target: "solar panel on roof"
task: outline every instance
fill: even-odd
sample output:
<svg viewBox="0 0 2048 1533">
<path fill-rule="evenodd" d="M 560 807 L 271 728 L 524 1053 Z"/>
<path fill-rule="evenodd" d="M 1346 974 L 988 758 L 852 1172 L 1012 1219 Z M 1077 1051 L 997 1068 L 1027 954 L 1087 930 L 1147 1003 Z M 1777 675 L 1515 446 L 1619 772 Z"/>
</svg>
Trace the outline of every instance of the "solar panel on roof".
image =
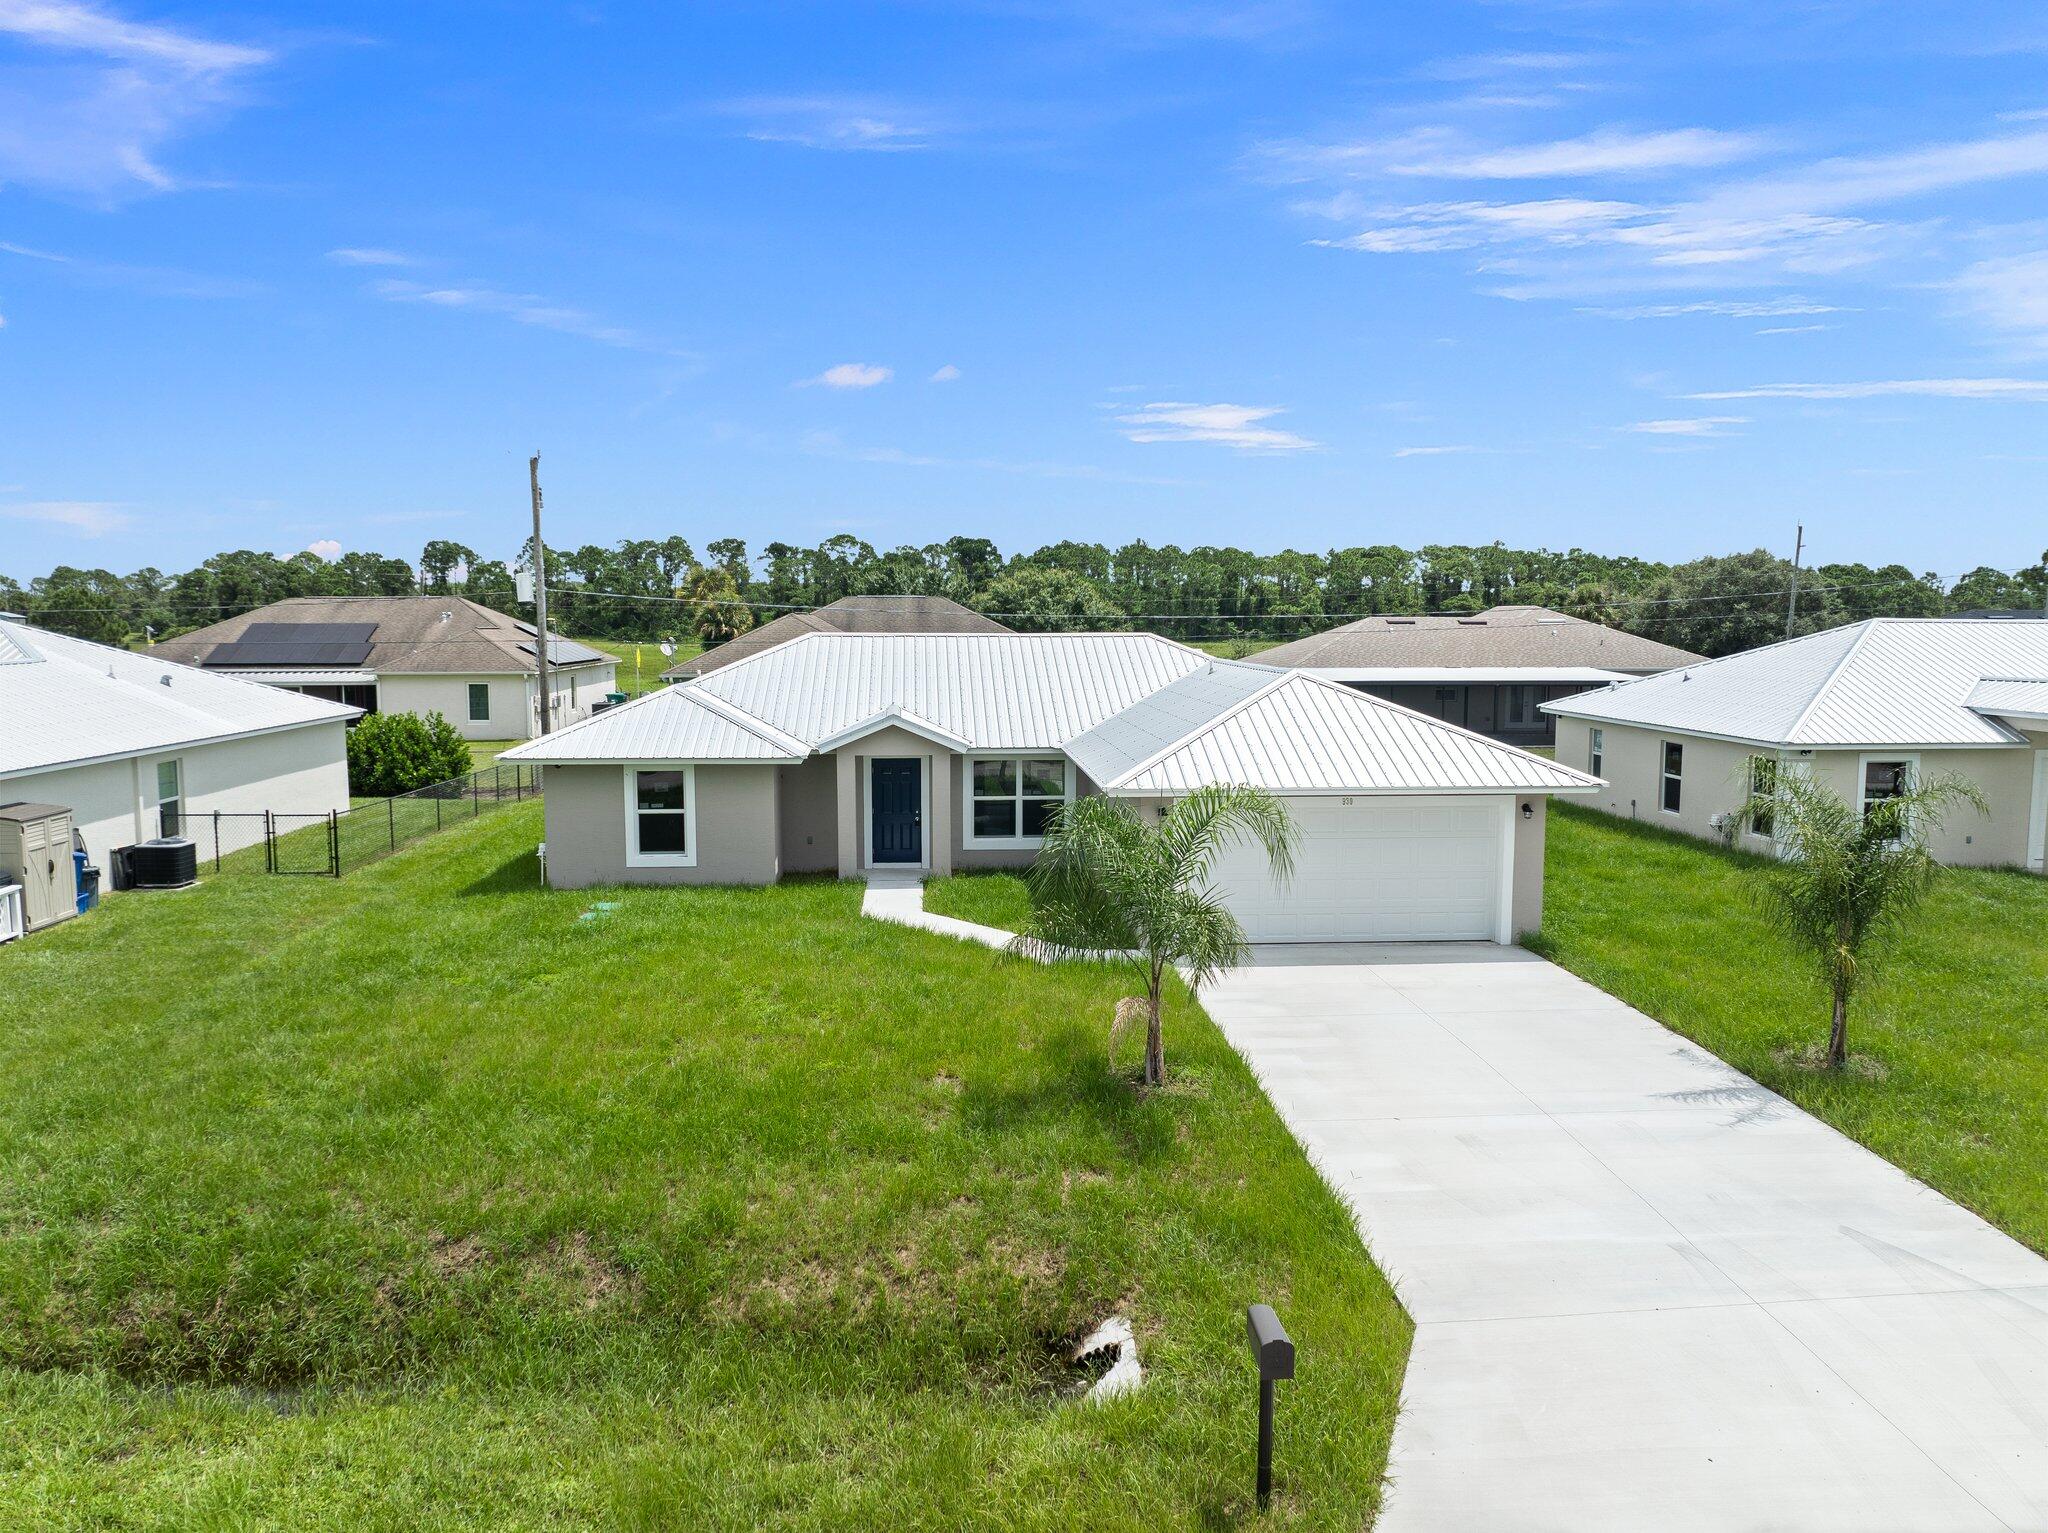
<svg viewBox="0 0 2048 1533">
<path fill-rule="evenodd" d="M 263 622 L 250 624 L 239 639 L 219 645 L 201 662 L 206 666 L 355 666 L 367 659 L 374 641 L 376 624 Z"/>
</svg>

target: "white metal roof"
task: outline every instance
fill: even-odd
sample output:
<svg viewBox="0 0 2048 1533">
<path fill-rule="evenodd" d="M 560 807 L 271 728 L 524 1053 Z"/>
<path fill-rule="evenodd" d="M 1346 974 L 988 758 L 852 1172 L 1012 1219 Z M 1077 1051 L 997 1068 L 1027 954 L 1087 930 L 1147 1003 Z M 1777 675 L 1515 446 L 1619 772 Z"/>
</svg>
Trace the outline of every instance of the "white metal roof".
<svg viewBox="0 0 2048 1533">
<path fill-rule="evenodd" d="M 1599 787 L 1596 778 L 1310 673 L 1218 661 L 1212 673 L 1188 677 L 1069 744 L 1068 755 L 1107 792 L 1122 795 L 1182 794 L 1209 782 L 1244 782 L 1284 794 L 1346 793 L 1585 792 Z"/>
<path fill-rule="evenodd" d="M 1631 679 L 1633 674 L 1589 666 L 1321 666 L 1311 667 L 1317 675 L 1341 682 L 1384 684 L 1581 684 L 1593 686 Z"/>
<path fill-rule="evenodd" d="M 689 686 L 673 686 L 639 698 L 503 752 L 500 760 L 563 764 L 641 761 L 799 761 L 811 753 L 808 745 Z"/>
<path fill-rule="evenodd" d="M 690 684 L 813 744 L 886 712 L 907 712 L 976 749 L 1052 749 L 1209 661 L 1209 656 L 1153 634 L 810 634 L 734 663 Z"/>
<path fill-rule="evenodd" d="M 40 629 L 12 620 L 0 621 L 0 777 L 89 762 L 155 753 L 218 740 L 349 719 L 360 710 L 225 675 L 208 674 L 182 665 Z"/>
<path fill-rule="evenodd" d="M 1545 711 L 1568 716 L 1798 748 L 2013 745 L 2022 735 L 1971 700 L 1985 678 L 2048 676 L 2048 624 L 1992 620 L 1879 618 L 1545 704 Z"/>
<path fill-rule="evenodd" d="M 2035 678 L 2002 677 L 1981 679 L 1966 698 L 1966 705 L 1976 712 L 2032 722 L 2048 719 L 2048 677 Z"/>
</svg>

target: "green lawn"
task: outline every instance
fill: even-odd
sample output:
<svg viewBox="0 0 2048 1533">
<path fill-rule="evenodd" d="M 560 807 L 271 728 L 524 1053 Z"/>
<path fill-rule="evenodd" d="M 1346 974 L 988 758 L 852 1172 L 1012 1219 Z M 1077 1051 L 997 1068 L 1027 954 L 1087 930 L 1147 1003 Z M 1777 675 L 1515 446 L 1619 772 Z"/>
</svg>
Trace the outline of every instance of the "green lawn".
<svg viewBox="0 0 2048 1533">
<path fill-rule="evenodd" d="M 1769 862 L 1586 810 L 1555 805 L 1550 813 L 1544 930 L 1529 945 L 1702 1045 L 2033 1247 L 2048 1253 L 2048 881 L 2013 871 L 1947 870 L 1911 927 L 1884 954 L 1850 1015 L 1851 1070 L 1837 1077 L 1806 1067 L 1801 1053 L 1824 1042 L 1828 1018 L 1824 990 L 1758 910 L 1751 893 Z"/>
<path fill-rule="evenodd" d="M 1009 873 L 975 873 L 928 880 L 925 886 L 925 907 L 930 912 L 1013 931 L 1022 930 L 1030 908 L 1028 890 L 1022 876 Z"/>
<path fill-rule="evenodd" d="M 703 651 L 704 645 L 695 638 L 678 639 L 674 656 L 662 655 L 659 639 L 640 641 L 583 638 L 574 641 L 610 654 L 618 659 L 617 688 L 631 698 L 664 685 L 659 679 L 662 671 L 684 659 L 692 658 Z M 636 673 L 636 653 L 640 670 Z"/>
<path fill-rule="evenodd" d="M 1142 1100 L 1104 1068 L 1104 1034 L 1122 977 L 1090 965 L 1047 968 L 857 916 L 859 886 L 807 881 L 769 890 L 544 892 L 533 885 L 538 808 L 527 805 L 452 830 L 343 879 L 222 878 L 173 896 L 130 895 L 0 955 L 0 1526 L 73 1528 L 1215 1528 L 1250 1520 L 1252 1384 L 1241 1324 L 1246 1301 L 1275 1302 L 1302 1347 L 1301 1379 L 1282 1390 L 1279 1525 L 1356 1529 L 1375 1509 L 1409 1328 L 1336 1199 L 1319 1182 L 1236 1056 L 1185 995 L 1172 1001 L 1173 1089 Z M 1077 1405 L 1058 1345 L 1115 1308 L 1135 1317 L 1151 1379 L 1140 1396 L 1102 1410 Z"/>
</svg>

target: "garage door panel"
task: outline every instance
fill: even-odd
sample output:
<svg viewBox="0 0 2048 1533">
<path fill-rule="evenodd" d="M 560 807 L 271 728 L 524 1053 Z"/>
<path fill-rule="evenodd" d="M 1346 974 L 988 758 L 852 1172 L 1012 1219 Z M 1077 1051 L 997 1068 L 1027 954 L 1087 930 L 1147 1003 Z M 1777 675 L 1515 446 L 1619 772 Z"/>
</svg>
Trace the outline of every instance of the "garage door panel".
<svg viewBox="0 0 2048 1533">
<path fill-rule="evenodd" d="M 1234 847 L 1219 860 L 1213 884 L 1254 941 L 1486 940 L 1494 937 L 1502 885 L 1502 800 L 1359 800 L 1350 805 L 1327 799 L 1293 799 L 1286 802 L 1300 835 L 1294 877 L 1283 886 L 1271 879 L 1263 852 L 1251 847 Z"/>
</svg>

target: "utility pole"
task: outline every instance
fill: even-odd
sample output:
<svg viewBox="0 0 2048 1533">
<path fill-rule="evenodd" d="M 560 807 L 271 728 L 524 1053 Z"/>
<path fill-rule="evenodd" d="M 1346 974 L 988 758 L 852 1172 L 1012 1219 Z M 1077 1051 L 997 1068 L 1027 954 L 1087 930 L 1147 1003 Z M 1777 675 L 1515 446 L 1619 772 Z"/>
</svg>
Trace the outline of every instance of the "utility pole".
<svg viewBox="0 0 2048 1533">
<path fill-rule="evenodd" d="M 546 591 L 545 552 L 541 529 L 542 494 L 538 479 L 539 454 L 530 457 L 529 465 L 533 529 L 532 548 L 537 638 L 535 649 L 538 668 L 539 706 L 539 727 L 543 737 L 551 732 L 552 714 L 550 691 L 549 634 Z"/>
<path fill-rule="evenodd" d="M 1792 564 L 1791 579 L 1785 637 L 1789 641 L 1794 635 L 1800 564 L 1803 551 L 1803 524 L 1799 524 L 1797 529 L 1794 560 Z"/>
</svg>

